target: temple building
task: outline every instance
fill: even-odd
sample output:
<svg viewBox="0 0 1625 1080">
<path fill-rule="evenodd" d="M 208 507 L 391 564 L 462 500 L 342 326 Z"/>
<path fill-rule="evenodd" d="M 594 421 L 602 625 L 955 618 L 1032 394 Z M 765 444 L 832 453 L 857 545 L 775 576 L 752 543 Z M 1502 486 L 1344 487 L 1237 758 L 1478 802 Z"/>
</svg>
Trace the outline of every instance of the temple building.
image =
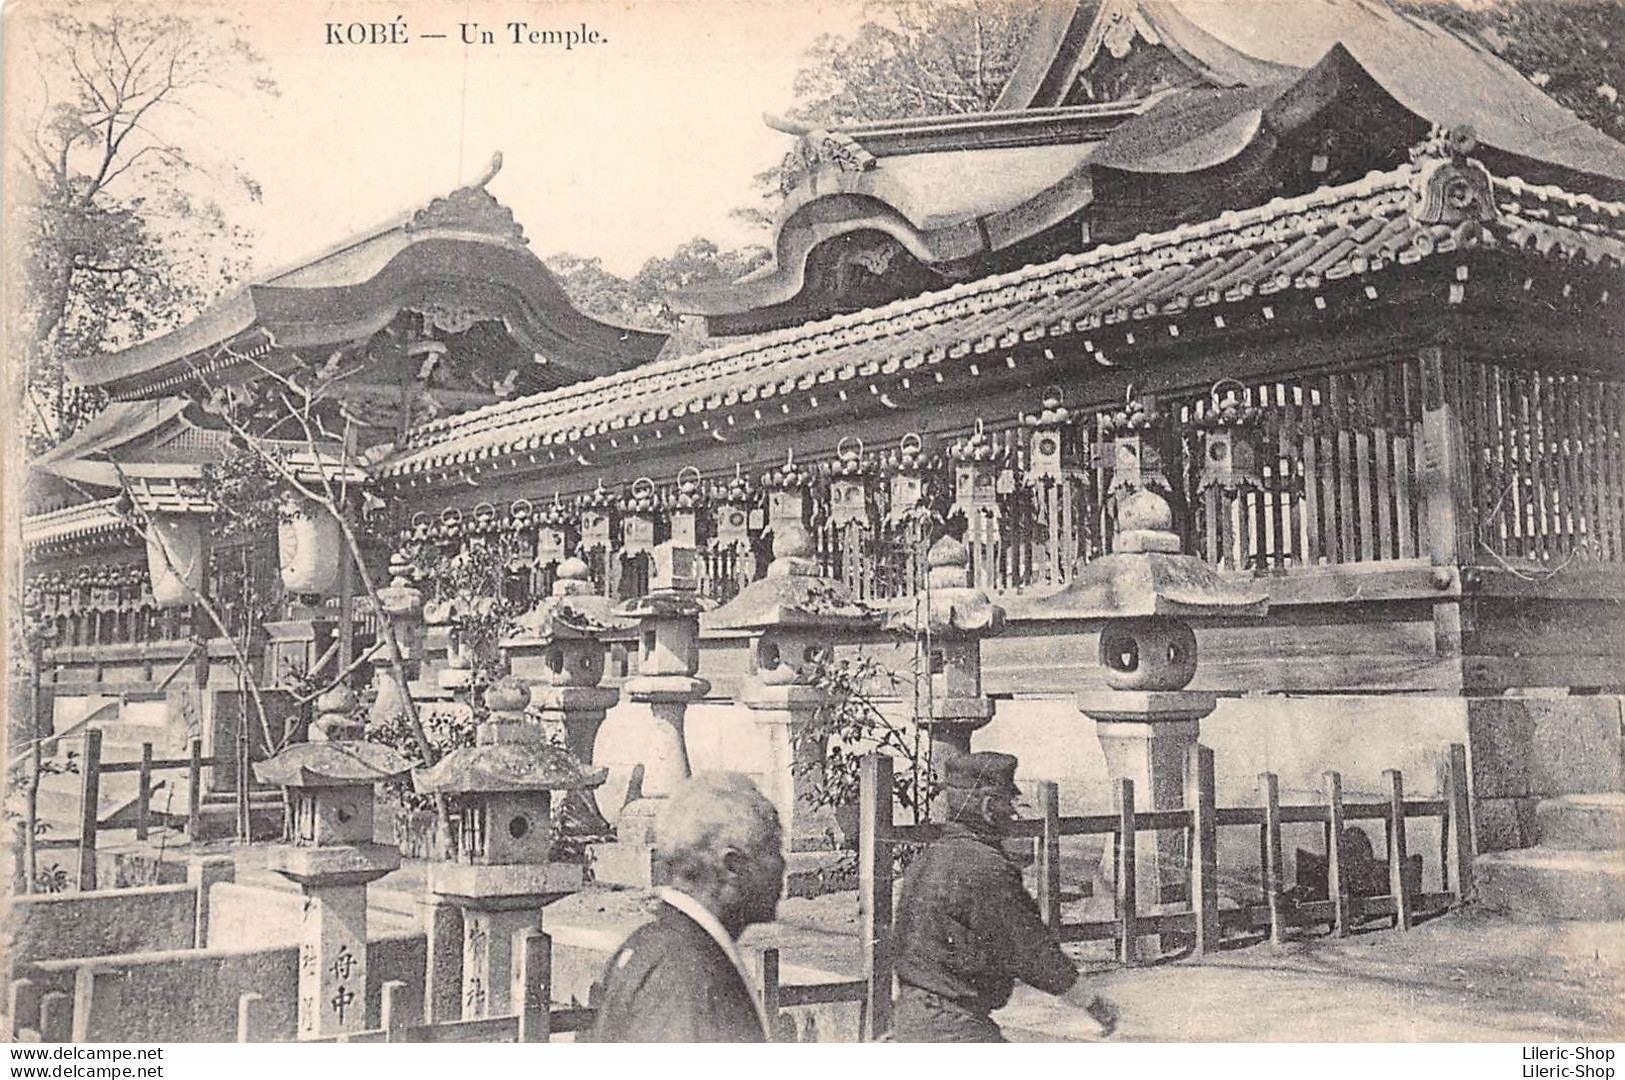
<svg viewBox="0 0 1625 1080">
<path fill-rule="evenodd" d="M 1625 578 L 1625 386 L 1617 298 L 1625 284 L 1625 146 L 1587 127 L 1489 51 L 1374 0 L 1236 6 L 1191 0 L 1074 0 L 1045 6 L 1014 74 L 992 112 L 817 129 L 775 120 L 791 140 L 767 265 L 736 282 L 670 297 L 686 324 L 671 336 L 603 324 L 574 307 L 483 179 L 242 290 L 171 334 L 79 362 L 72 374 L 114 400 L 88 427 L 34 462 L 36 505 L 24 524 L 29 594 L 49 627 L 40 685 L 42 723 L 60 735 L 86 723 L 172 743 L 200 733 L 212 748 L 236 739 L 246 711 L 232 649 L 191 603 L 178 602 L 131 519 L 208 521 L 212 508 L 202 474 L 248 427 L 305 476 L 340 476 L 375 533 L 375 578 L 389 561 L 505 545 L 500 596 L 518 612 L 549 595 L 560 563 L 579 553 L 599 594 L 624 602 L 650 589 L 656 544 L 692 544 L 695 588 L 714 607 L 768 570 L 774 521 L 804 526 L 821 572 L 867 603 L 895 603 L 924 589 L 929 541 L 946 529 L 966 544 L 971 579 L 1007 611 L 1005 632 L 982 643 L 982 689 L 998 706 L 975 745 L 1020 753 L 1024 772 L 1086 793 L 1105 767 L 1072 695 L 1096 687 L 1099 624 L 1055 617 L 1041 602 L 1112 547 L 1125 432 L 1135 440 L 1134 482 L 1165 494 L 1184 550 L 1268 593 L 1267 616 L 1203 624 L 1194 687 L 1220 696 L 1202 734 L 1220 748 L 1220 786 L 1246 792 L 1262 768 L 1309 788 L 1331 761 L 1425 773 L 1437 746 L 1470 742 L 1481 851 L 1529 845 L 1536 798 L 1620 788 Z M 372 642 L 376 619 L 345 574 L 293 588 L 275 536 L 205 544 L 197 582 L 247 648 L 262 684 L 342 668 Z M 687 715 L 694 768 L 734 767 L 747 637 L 702 623 L 700 672 L 712 689 Z M 597 744 L 615 785 L 638 759 L 611 710 Z M 280 387 L 326 374 L 330 387 L 297 430 Z M 913 653 L 878 633 L 849 640 L 904 672 Z M 416 687 L 430 701 L 448 653 L 431 638 Z M 607 683 L 637 674 L 637 648 L 611 641 Z"/>
</svg>

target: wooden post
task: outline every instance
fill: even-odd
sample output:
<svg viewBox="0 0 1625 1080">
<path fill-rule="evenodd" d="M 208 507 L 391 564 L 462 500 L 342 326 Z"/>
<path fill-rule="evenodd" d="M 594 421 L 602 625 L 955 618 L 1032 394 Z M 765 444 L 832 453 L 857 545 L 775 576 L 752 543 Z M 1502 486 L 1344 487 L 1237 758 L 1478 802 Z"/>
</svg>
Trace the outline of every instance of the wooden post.
<svg viewBox="0 0 1625 1080">
<path fill-rule="evenodd" d="M 391 980 L 384 983 L 381 988 L 379 1026 L 384 1032 L 384 1042 L 402 1042 L 411 1012 L 410 1008 L 406 1001 L 407 985 L 404 981 Z"/>
<path fill-rule="evenodd" d="M 1342 867 L 1342 837 L 1345 826 L 1341 778 L 1339 772 L 1329 771 L 1323 774 L 1328 806 L 1329 840 L 1327 849 L 1328 897 L 1334 907 L 1334 932 L 1337 937 L 1347 936 L 1351 931 L 1351 909 L 1350 898 Z"/>
<path fill-rule="evenodd" d="M 1222 932 L 1219 922 L 1215 762 L 1212 749 L 1194 743 L 1188 750 L 1186 768 L 1186 803 L 1192 813 L 1190 866 L 1191 870 L 1191 898 L 1196 927 L 1194 954 L 1200 956 L 1219 948 Z"/>
<path fill-rule="evenodd" d="M 8 995 L 8 1013 L 11 1025 L 11 1034 L 14 1039 L 24 1030 L 38 1031 L 40 1026 L 41 990 L 36 982 L 27 978 L 20 978 L 12 981 Z"/>
<path fill-rule="evenodd" d="M 18 896 L 32 892 L 32 882 L 28 871 L 29 859 L 29 822 L 20 820 L 15 823 L 15 854 L 13 865 L 12 895 Z"/>
<path fill-rule="evenodd" d="M 1446 864 L 1453 869 L 1457 905 L 1462 904 L 1472 898 L 1474 890 L 1473 860 L 1475 853 L 1472 828 L 1471 803 L 1465 745 L 1457 743 L 1450 746 L 1447 786 L 1447 799 L 1449 807 L 1448 847 L 1450 856 Z"/>
<path fill-rule="evenodd" d="M 1042 919 L 1053 930 L 1058 931 L 1062 923 L 1060 857 L 1060 825 L 1058 785 L 1050 780 L 1038 784 L 1037 793 L 1044 831 L 1040 837 L 1037 863 L 1038 875 L 1038 902 Z"/>
<path fill-rule="evenodd" d="M 79 841 L 79 890 L 83 893 L 97 889 L 97 863 L 96 850 L 99 819 L 100 771 L 102 731 L 92 727 L 85 732 L 85 745 L 81 763 L 82 775 L 80 836 Z"/>
<path fill-rule="evenodd" d="M 763 949 L 761 956 L 761 973 L 763 1009 L 767 1024 L 767 1038 L 769 1042 L 776 1041 L 780 1008 L 780 954 L 776 948 Z"/>
<path fill-rule="evenodd" d="M 889 837 L 892 825 L 892 759 L 873 752 L 863 758 L 860 768 L 859 902 L 860 931 L 865 949 L 864 977 L 868 985 L 862 1037 L 873 1041 L 891 1029 L 893 976 L 891 946 L 893 892 L 892 853 Z"/>
<path fill-rule="evenodd" d="M 1461 419 L 1451 388 L 1454 371 L 1455 350 L 1439 343 L 1422 348 L 1419 355 L 1422 394 L 1421 443 L 1417 465 L 1422 491 L 1430 562 L 1437 567 L 1458 567 L 1473 560 L 1476 540 L 1470 469 Z M 1435 651 L 1441 658 L 1461 655 L 1462 605 L 1457 598 L 1434 603 Z"/>
<path fill-rule="evenodd" d="M 39 730 L 37 703 L 29 753 L 29 772 L 26 782 L 26 792 L 23 847 L 19 854 L 22 861 L 22 888 L 18 895 L 34 891 L 38 870 L 37 844 L 38 840 L 38 795 L 43 766 L 42 759 L 42 735 Z M 38 684 L 38 669 L 36 664 L 33 682 L 37 700 Z"/>
<path fill-rule="evenodd" d="M 40 1037 L 42 1042 L 63 1043 L 73 1041 L 74 1018 L 74 1002 L 72 996 L 64 992 L 56 991 L 45 994 L 41 1000 L 39 1026 Z"/>
<path fill-rule="evenodd" d="M 248 1043 L 268 1041 L 264 1028 L 264 1004 L 262 995 L 256 992 L 246 992 L 239 996 L 237 1016 L 237 1043 Z"/>
<path fill-rule="evenodd" d="M 1395 927 L 1401 930 L 1410 930 L 1412 923 L 1412 900 L 1405 874 L 1407 853 L 1402 773 L 1398 770 L 1386 770 L 1384 774 L 1390 787 L 1389 832 L 1389 863 L 1390 889 L 1395 905 Z"/>
<path fill-rule="evenodd" d="M 1258 781 L 1265 814 L 1263 883 L 1270 924 L 1270 942 L 1275 945 L 1281 944 L 1284 936 L 1284 914 L 1282 910 L 1282 844 L 1278 778 L 1275 773 L 1266 772 L 1259 775 Z"/>
<path fill-rule="evenodd" d="M 518 1041 L 522 1043 L 546 1043 L 550 1040 L 551 1004 L 551 937 L 538 928 L 529 927 L 516 934 L 519 946 L 519 963 L 512 999 L 518 1019 Z"/>
<path fill-rule="evenodd" d="M 1137 846 L 1135 824 L 1135 799 L 1133 781 L 1125 778 L 1118 781 L 1117 796 L 1119 820 L 1116 838 L 1116 905 L 1119 923 L 1119 958 L 1124 965 L 1136 963 L 1138 941 L 1136 897 Z"/>
<path fill-rule="evenodd" d="M 153 747 L 151 742 L 143 742 L 142 747 L 140 767 L 138 774 L 138 791 L 136 813 L 135 833 L 138 840 L 147 840 L 149 836 L 149 816 L 152 788 L 152 773 Z"/>
<path fill-rule="evenodd" d="M 188 784 L 188 813 L 186 831 L 187 843 L 198 844 L 201 819 L 202 769 L 202 738 L 193 737 L 189 743 Z"/>
<path fill-rule="evenodd" d="M 236 743 L 237 773 L 236 810 L 238 838 L 244 844 L 252 841 L 249 795 L 252 774 L 251 769 L 251 743 L 248 724 L 248 703 L 245 697 L 240 697 L 240 723 L 238 739 Z"/>
</svg>

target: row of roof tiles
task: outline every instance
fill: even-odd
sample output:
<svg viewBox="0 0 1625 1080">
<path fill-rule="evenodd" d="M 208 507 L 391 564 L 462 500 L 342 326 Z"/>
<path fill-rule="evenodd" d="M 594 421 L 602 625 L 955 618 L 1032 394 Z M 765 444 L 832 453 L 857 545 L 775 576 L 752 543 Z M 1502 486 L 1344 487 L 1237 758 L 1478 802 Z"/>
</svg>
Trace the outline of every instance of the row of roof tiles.
<svg viewBox="0 0 1625 1080">
<path fill-rule="evenodd" d="M 1523 201 L 1503 204 L 1504 227 L 1492 233 L 1480 224 L 1424 225 L 1412 218 L 1417 170 L 1407 166 L 1358 181 L 1075 255 L 878 308 L 704 352 L 426 425 L 408 434 L 402 450 L 379 466 L 384 475 L 397 475 L 524 451 L 763 400 L 824 384 L 887 374 L 1041 337 L 1273 294 L 1289 287 L 1305 288 L 1464 247 L 1500 243 L 1625 264 L 1625 241 L 1616 227 L 1625 206 L 1513 180 L 1497 183 L 1498 192 Z M 1554 215 L 1551 204 L 1584 213 Z"/>
</svg>

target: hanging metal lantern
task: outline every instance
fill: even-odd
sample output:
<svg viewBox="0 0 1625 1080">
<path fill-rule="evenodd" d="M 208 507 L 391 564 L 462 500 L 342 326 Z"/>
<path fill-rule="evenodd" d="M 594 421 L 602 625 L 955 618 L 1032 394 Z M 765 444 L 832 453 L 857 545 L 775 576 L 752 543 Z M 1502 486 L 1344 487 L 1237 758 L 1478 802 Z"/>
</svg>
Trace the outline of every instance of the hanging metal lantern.
<svg viewBox="0 0 1625 1080">
<path fill-rule="evenodd" d="M 541 511 L 537 516 L 539 524 L 537 532 L 536 565 L 541 567 L 562 562 L 570 552 L 571 533 L 574 523 L 572 514 L 555 492 L 552 504 Z"/>
<path fill-rule="evenodd" d="M 735 474 L 717 500 L 713 515 L 715 527 L 715 543 L 718 548 L 732 548 L 747 552 L 751 547 L 750 513 L 756 501 L 756 492 L 744 477 L 740 466 L 736 465 Z"/>
<path fill-rule="evenodd" d="M 832 468 L 829 499 L 829 524 L 838 527 L 857 525 L 867 529 L 871 524 L 867 476 L 869 471 L 863 460 L 863 443 L 855 436 L 846 436 L 837 445 L 837 459 Z"/>
<path fill-rule="evenodd" d="M 986 434 L 982 420 L 978 419 L 972 435 L 954 443 L 948 452 L 953 461 L 955 498 L 949 514 L 962 514 L 967 524 L 967 537 L 986 543 L 996 543 L 1000 534 L 1000 514 L 998 502 L 998 483 L 1004 455 Z"/>
<path fill-rule="evenodd" d="M 621 521 L 621 550 L 624 555 L 632 556 L 649 553 L 654 548 L 656 541 L 656 516 L 659 506 L 654 483 L 647 477 L 639 477 L 632 485 L 627 497 L 622 503 L 624 514 Z"/>
<path fill-rule="evenodd" d="M 889 480 L 889 504 L 886 517 L 887 524 L 893 526 L 919 518 L 927 511 L 926 500 L 927 462 L 923 453 L 923 443 L 919 435 L 911 432 L 903 436 L 899 444 L 896 469 Z"/>
<path fill-rule="evenodd" d="M 1167 427 L 1166 420 L 1152 397 L 1134 398 L 1131 391 L 1123 406 L 1100 420 L 1100 431 L 1106 462 L 1112 474 L 1111 494 L 1153 488 L 1166 492 L 1172 491 L 1165 470 Z"/>
<path fill-rule="evenodd" d="M 196 514 L 151 514 L 146 521 L 148 568 L 154 604 L 163 609 L 186 607 L 196 602 L 204 587 L 209 559 L 209 541 L 206 518 Z"/>
<path fill-rule="evenodd" d="M 1262 482 L 1258 469 L 1263 423 L 1263 409 L 1246 401 L 1246 390 L 1242 383 L 1227 379 L 1214 383 L 1211 394 L 1211 407 L 1194 423 L 1201 435 L 1201 470 L 1198 489 L 1203 492 L 1216 487 L 1231 497 L 1246 489 L 1262 489 Z M 1221 386 L 1226 390 L 1221 398 Z"/>
<path fill-rule="evenodd" d="M 593 492 L 583 498 L 580 520 L 580 548 L 584 551 L 612 549 L 616 515 L 616 497 L 611 493 L 606 491 L 600 481 Z"/>
<path fill-rule="evenodd" d="M 1059 483 L 1078 474 L 1085 464 L 1084 445 L 1077 432 L 1077 417 L 1064 404 L 1064 393 L 1059 387 L 1045 387 L 1039 413 L 1022 416 L 1022 423 L 1030 432 L 1028 465 L 1025 478 L 1028 485 L 1034 486 L 1045 483 Z"/>
<path fill-rule="evenodd" d="M 702 543 L 700 511 L 705 507 L 706 499 L 699 471 L 692 466 L 686 466 L 677 476 L 676 489 L 669 502 L 670 542 L 676 547 L 696 551 Z"/>
<path fill-rule="evenodd" d="M 324 507 L 309 501 L 290 496 L 283 502 L 278 529 L 278 549 L 282 584 L 289 593 L 330 595 L 336 592 L 340 575 L 343 541 L 341 525 L 335 516 Z"/>
<path fill-rule="evenodd" d="M 773 528 L 791 524 L 805 527 L 808 508 L 808 493 L 816 479 L 810 471 L 795 464 L 793 450 L 789 450 L 784 465 L 763 475 L 761 484 L 768 491 L 767 528 Z"/>
</svg>

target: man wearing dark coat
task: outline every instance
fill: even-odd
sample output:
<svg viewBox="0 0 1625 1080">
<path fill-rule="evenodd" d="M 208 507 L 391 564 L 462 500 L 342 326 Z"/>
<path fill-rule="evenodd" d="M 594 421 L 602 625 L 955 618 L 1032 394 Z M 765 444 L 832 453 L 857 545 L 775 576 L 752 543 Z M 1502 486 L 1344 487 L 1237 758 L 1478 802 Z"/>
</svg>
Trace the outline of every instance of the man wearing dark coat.
<svg viewBox="0 0 1625 1080">
<path fill-rule="evenodd" d="M 723 773 L 694 777 L 672 794 L 656 821 L 657 856 L 668 884 L 656 892 L 660 902 L 655 919 L 634 932 L 611 957 L 603 976 L 592 1042 L 765 1042 L 769 1028 L 758 993 L 738 951 L 737 938 L 747 925 L 774 920 L 784 876 L 780 823 L 774 807 L 743 774 Z"/>
<path fill-rule="evenodd" d="M 1006 856 L 1001 843 L 1015 817 L 1017 758 L 1007 754 L 980 752 L 952 757 L 943 767 L 947 820 L 940 837 L 906 870 L 895 918 L 896 972 L 900 990 L 894 1015 L 895 1040 L 907 1042 L 1003 1042 L 1002 1034 L 990 1014 L 1007 1003 L 1018 980 L 1085 1009 L 1107 1035 L 1115 1028 L 1117 1010 L 1111 1002 L 1086 990 L 1022 882 L 1020 869 Z"/>
</svg>

